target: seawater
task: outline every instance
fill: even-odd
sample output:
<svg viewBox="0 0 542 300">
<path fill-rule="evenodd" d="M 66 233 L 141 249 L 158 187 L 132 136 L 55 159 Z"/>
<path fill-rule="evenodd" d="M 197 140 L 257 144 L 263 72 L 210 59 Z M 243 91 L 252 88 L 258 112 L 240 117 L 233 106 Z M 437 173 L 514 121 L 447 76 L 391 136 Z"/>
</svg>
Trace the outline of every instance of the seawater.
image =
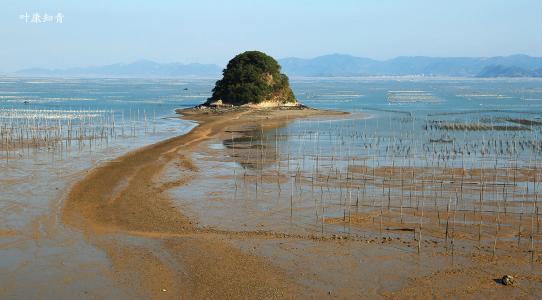
<svg viewBox="0 0 542 300">
<path fill-rule="evenodd" d="M 59 219 L 64 193 L 72 183 L 84 176 L 89 169 L 131 150 L 187 132 L 196 124 L 179 119 L 173 110 L 198 104 L 210 96 L 215 79 L 137 79 L 29 78 L 2 77 L 0 81 L 0 122 L 13 122 L 15 110 L 21 118 L 47 120 L 47 125 L 67 124 L 113 117 L 116 123 L 115 134 L 105 142 L 81 141 L 60 151 L 44 148 L 14 149 L 7 160 L 3 155 L 0 162 L 0 289 L 7 298 L 36 298 L 41 297 L 92 298 L 92 294 L 80 295 L 82 289 L 102 291 L 101 297 L 132 298 L 130 291 L 120 290 L 105 276 L 111 265 L 104 253 L 87 242 L 82 234 L 63 227 Z M 514 164 L 537 168 L 540 157 L 540 126 L 514 123 L 510 120 L 527 119 L 534 122 L 542 122 L 542 81 L 532 79 L 376 78 L 292 78 L 291 83 L 294 93 L 301 102 L 314 108 L 346 111 L 354 113 L 346 118 L 298 120 L 261 137 L 279 152 L 282 173 L 299 169 L 312 172 L 315 156 L 319 156 L 321 166 L 333 160 L 335 167 L 344 173 L 349 165 L 364 164 L 371 166 L 393 165 L 502 167 Z M 431 129 L 430 124 L 474 124 L 488 126 L 523 126 L 526 130 L 488 130 L 468 131 Z M 287 189 L 290 184 L 285 184 L 281 203 L 286 220 L 290 217 L 288 204 L 291 193 Z M 312 220 L 312 209 L 297 211 L 292 220 Z M 324 213 L 327 218 L 340 216 L 345 206 L 337 205 Z M 304 200 L 296 193 L 295 198 L 301 203 L 314 203 L 313 198 Z M 268 195 L 275 195 L 274 186 L 269 186 Z M 332 204 L 345 201 L 329 197 Z M 267 202 L 263 207 L 268 210 L 274 207 Z M 312 194 L 307 190 L 302 197 L 308 197 Z M 320 231 L 320 222 L 313 226 Z M 310 221 L 299 221 L 303 226 Z M 263 166 L 272 170 L 275 166 Z M 256 173 L 262 170 L 247 170 Z M 246 168 L 239 164 L 236 168 Z"/>
</svg>

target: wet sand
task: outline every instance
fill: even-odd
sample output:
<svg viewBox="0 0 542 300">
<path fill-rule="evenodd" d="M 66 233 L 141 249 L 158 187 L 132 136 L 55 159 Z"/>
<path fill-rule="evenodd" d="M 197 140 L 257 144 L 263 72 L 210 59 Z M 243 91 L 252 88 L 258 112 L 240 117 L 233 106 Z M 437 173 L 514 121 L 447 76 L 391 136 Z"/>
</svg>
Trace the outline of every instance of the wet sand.
<svg viewBox="0 0 542 300">
<path fill-rule="evenodd" d="M 198 126 L 186 135 L 164 141 L 125 155 L 93 170 L 82 180 L 76 183 L 67 195 L 62 212 L 62 221 L 70 227 L 82 231 L 89 242 L 106 253 L 112 265 L 111 280 L 143 298 L 354 298 L 437 298 L 444 297 L 477 298 L 482 297 L 505 298 L 513 297 L 534 298 L 542 292 L 542 278 L 539 260 L 532 262 L 524 255 L 504 255 L 495 260 L 489 250 L 456 254 L 450 263 L 449 251 L 431 236 L 424 240 L 422 252 L 418 253 L 413 239 L 398 237 L 380 237 L 378 226 L 360 216 L 353 215 L 355 225 L 364 227 L 373 234 L 353 236 L 282 230 L 273 226 L 261 228 L 256 223 L 241 229 L 207 225 L 204 219 L 199 219 L 182 200 L 192 196 L 182 189 L 200 185 L 206 190 L 208 196 L 199 198 L 202 203 L 217 195 L 234 193 L 225 189 L 226 185 L 213 185 L 222 179 L 231 180 L 227 177 L 208 178 L 210 164 L 203 159 L 194 159 L 202 155 L 212 157 L 217 153 L 209 150 L 209 143 L 221 141 L 254 129 L 269 130 L 282 126 L 295 119 L 313 117 L 339 117 L 339 113 L 311 110 L 238 110 L 220 113 L 184 110 L 184 118 L 198 122 Z M 515 287 L 501 286 L 496 279 L 508 273 L 518 277 L 519 285 Z M 331 226 L 341 220 L 329 219 Z M 182 192 L 172 194 L 177 189 Z"/>
<path fill-rule="evenodd" d="M 186 135 L 159 143 L 128 154 L 94 170 L 81 181 L 75 184 L 66 199 L 62 215 L 63 222 L 84 232 L 92 242 L 107 253 L 117 273 L 114 279 L 123 284 L 129 283 L 146 295 L 153 298 L 187 296 L 198 298 L 241 297 L 270 298 L 291 297 L 307 295 L 307 291 L 288 279 L 281 269 L 273 266 L 266 260 L 242 252 L 226 242 L 222 236 L 201 232 L 193 226 L 193 222 L 172 206 L 170 200 L 164 194 L 169 188 L 189 183 L 190 178 L 181 176 L 175 182 L 161 183 L 157 180 L 167 163 L 174 160 L 190 169 L 194 168 L 189 157 L 190 151 L 203 140 L 222 134 L 227 126 L 243 124 L 249 125 L 255 122 L 263 122 L 277 126 L 295 118 L 331 114 L 335 113 L 312 110 L 267 110 L 261 111 L 245 110 L 207 115 L 198 112 L 184 111 L 185 118 L 196 121 L 200 124 Z M 147 239 L 160 243 L 160 251 L 168 255 L 168 261 L 164 261 L 155 251 L 140 245 L 136 246 L 128 245 L 122 241 L 127 235 Z M 147 244 L 146 240 L 138 242 Z"/>
</svg>

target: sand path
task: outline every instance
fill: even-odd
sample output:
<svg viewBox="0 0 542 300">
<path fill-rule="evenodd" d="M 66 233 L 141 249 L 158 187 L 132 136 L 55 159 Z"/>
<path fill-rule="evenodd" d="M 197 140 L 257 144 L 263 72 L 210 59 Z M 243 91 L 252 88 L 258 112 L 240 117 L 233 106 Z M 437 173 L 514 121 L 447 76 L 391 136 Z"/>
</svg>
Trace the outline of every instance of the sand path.
<svg viewBox="0 0 542 300">
<path fill-rule="evenodd" d="M 296 118 L 323 114 L 315 110 L 269 111 L 244 111 L 225 112 L 219 115 L 185 112 L 185 118 L 197 121 L 199 125 L 185 135 L 167 140 L 135 151 L 94 169 L 82 180 L 75 184 L 66 198 L 62 214 L 62 222 L 83 231 L 91 243 L 105 251 L 112 262 L 114 271 L 112 278 L 139 291 L 135 294 L 143 294 L 153 298 L 236 298 L 240 297 L 271 298 L 304 296 L 311 295 L 306 287 L 301 288 L 294 283 L 280 270 L 264 259 L 241 252 L 226 240 L 227 233 L 202 232 L 194 227 L 193 222 L 172 206 L 171 201 L 164 192 L 171 187 L 189 183 L 190 177 L 186 176 L 179 178 L 176 182 L 164 184 L 158 180 L 168 163 L 175 161 L 191 168 L 195 168 L 190 159 L 190 153 L 199 142 L 218 136 L 229 126 L 251 125 L 257 122 L 265 122 L 268 126 L 278 125 Z M 138 240 L 135 246 L 125 241 L 128 235 Z M 157 244 L 159 249 L 154 246 L 140 246 Z"/>
</svg>

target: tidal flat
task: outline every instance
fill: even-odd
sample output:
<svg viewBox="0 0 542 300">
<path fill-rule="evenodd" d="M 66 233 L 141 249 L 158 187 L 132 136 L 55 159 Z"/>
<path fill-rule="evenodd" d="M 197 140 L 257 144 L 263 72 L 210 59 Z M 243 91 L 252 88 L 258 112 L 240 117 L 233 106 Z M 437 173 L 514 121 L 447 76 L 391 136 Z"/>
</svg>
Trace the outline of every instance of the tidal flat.
<svg viewBox="0 0 542 300">
<path fill-rule="evenodd" d="M 180 111 L 185 121 L 173 120 L 175 108 L 192 106 L 203 100 L 213 81 L 176 82 L 148 84 L 141 94 L 116 96 L 118 91 L 137 84 L 128 80 L 80 87 L 80 94 L 99 94 L 87 111 L 105 110 L 107 120 L 95 122 L 111 128 L 111 111 L 115 113 L 115 131 L 106 138 L 87 130 L 89 138 L 60 139 L 49 143 L 24 143 L 25 134 L 2 140 L 2 201 L 0 238 L 2 263 L 0 294 L 7 297 L 118 298 L 239 297 L 361 297 L 388 298 L 451 297 L 536 298 L 541 292 L 539 193 L 542 107 L 541 80 L 407 79 L 358 79 L 292 80 L 292 87 L 301 102 L 318 110 L 261 110 L 222 112 Z M 3 103 L 2 110 L 23 109 L 41 110 L 60 102 L 54 95 L 38 98 L 34 94 L 66 83 L 54 81 L 41 89 L 29 83 L 6 81 L 13 85 L 2 89 L 15 92 L 33 91 Z M 501 285 L 499 279 L 507 273 L 516 278 L 516 286 Z M 121 133 L 122 110 L 134 120 Z M 408 101 L 396 101 L 396 91 L 410 91 Z M 14 114 L 3 113 L 2 124 L 33 124 L 8 122 Z M 25 97 L 36 103 L 30 109 L 18 101 Z M 155 118 L 151 112 L 159 100 L 162 105 Z M 57 127 L 55 136 L 59 136 L 58 121 L 39 128 Z M 183 84 L 189 88 L 185 95 L 177 94 Z M 17 131 L 3 130 L 4 138 Z M 46 277 L 36 271 L 46 268 Z M 65 103 L 55 108 L 67 110 Z M 160 122 L 153 132 L 153 121 Z M 133 117 L 139 107 L 139 118 Z"/>
</svg>

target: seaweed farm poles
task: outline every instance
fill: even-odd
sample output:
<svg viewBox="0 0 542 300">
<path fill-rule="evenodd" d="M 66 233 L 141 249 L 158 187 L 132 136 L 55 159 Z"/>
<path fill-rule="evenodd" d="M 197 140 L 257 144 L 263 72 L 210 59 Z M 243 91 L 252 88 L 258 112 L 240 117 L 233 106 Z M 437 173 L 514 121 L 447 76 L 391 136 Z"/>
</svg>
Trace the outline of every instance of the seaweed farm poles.
<svg viewBox="0 0 542 300">
<path fill-rule="evenodd" d="M 98 146 L 107 147 L 111 139 L 115 139 L 119 136 L 117 131 L 120 126 L 120 135 L 124 136 L 124 127 L 134 128 L 139 127 L 140 120 L 129 119 L 125 121 L 123 111 L 120 123 L 115 120 L 115 111 L 109 110 L 92 109 L 68 110 L 33 109 L 1 108 L 0 113 L 0 155 L 4 155 L 7 161 L 15 155 L 22 157 L 23 153 L 33 151 L 45 151 L 62 156 L 76 145 L 80 151 L 84 147 L 94 148 Z M 147 132 L 148 121 L 144 111 L 145 117 L 143 133 Z M 135 136 L 136 132 L 133 128 L 130 135 Z"/>
</svg>

